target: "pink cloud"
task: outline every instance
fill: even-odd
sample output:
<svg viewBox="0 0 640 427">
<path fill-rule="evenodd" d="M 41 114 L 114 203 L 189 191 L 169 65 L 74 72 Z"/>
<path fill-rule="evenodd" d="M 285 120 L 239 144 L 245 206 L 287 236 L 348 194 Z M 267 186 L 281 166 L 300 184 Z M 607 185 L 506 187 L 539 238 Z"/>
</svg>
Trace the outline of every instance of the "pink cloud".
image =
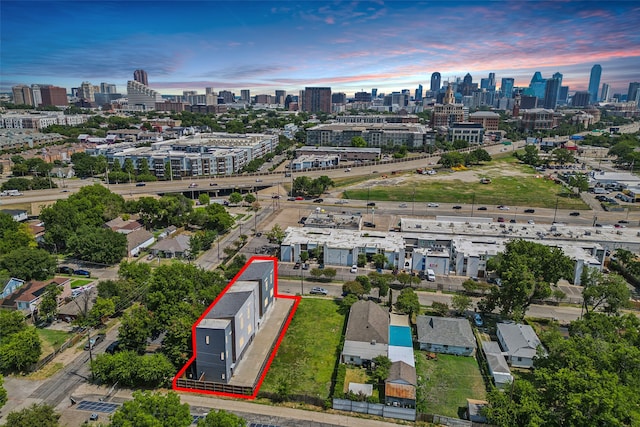
<svg viewBox="0 0 640 427">
<path fill-rule="evenodd" d="M 331 25 L 335 23 L 335 21 L 333 17 L 328 17 L 323 21 L 327 24 L 330 24 Z"/>
</svg>

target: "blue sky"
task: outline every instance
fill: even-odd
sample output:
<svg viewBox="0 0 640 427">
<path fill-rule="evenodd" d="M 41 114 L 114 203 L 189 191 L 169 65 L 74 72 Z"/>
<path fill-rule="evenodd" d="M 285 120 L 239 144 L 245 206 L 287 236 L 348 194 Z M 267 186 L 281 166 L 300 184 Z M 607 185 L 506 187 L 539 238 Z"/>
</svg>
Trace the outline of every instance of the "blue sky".
<svg viewBox="0 0 640 427">
<path fill-rule="evenodd" d="M 559 70 L 572 91 L 586 90 L 592 64 L 602 64 L 602 83 L 609 83 L 614 91 L 626 93 L 629 81 L 640 81 L 640 1 L 474 1 L 470 2 L 420 1 L 331 2 L 321 1 L 102 1 L 61 1 L 1 0 L 0 5 L 0 91 L 8 91 L 13 84 L 54 84 L 71 89 L 84 81 L 116 83 L 122 93 L 137 68 L 147 70 L 150 86 L 166 95 L 213 87 L 216 91 L 250 89 L 253 95 L 283 89 L 293 94 L 306 86 L 331 86 L 333 91 L 354 92 L 375 87 L 381 92 L 404 89 L 414 90 L 419 83 L 428 89 L 431 72 L 440 71 L 444 81 L 470 73 L 475 83 L 495 71 L 498 83 L 502 77 L 514 77 L 517 85 L 528 85 L 534 71 L 540 71 L 546 79 Z"/>
</svg>

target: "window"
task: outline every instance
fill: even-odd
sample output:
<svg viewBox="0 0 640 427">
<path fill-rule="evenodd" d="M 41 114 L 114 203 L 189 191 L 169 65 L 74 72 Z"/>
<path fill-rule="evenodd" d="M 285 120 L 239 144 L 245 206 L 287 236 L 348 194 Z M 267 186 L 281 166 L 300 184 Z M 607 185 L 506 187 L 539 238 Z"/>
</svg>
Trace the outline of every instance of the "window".
<svg viewBox="0 0 640 427">
<path fill-rule="evenodd" d="M 205 341 L 206 345 L 209 345 L 210 343 L 210 338 L 208 335 L 205 337 Z"/>
<path fill-rule="evenodd" d="M 522 361 L 522 358 L 520 357 L 517 358 L 518 361 Z"/>
<path fill-rule="evenodd" d="M 221 352 L 220 356 L 221 360 L 223 360 L 224 362 L 225 358 L 225 353 L 223 352 Z"/>
<path fill-rule="evenodd" d="M 224 380 L 225 380 L 226 375 L 224 374 L 225 373 L 221 374 L 221 379 Z"/>
</svg>

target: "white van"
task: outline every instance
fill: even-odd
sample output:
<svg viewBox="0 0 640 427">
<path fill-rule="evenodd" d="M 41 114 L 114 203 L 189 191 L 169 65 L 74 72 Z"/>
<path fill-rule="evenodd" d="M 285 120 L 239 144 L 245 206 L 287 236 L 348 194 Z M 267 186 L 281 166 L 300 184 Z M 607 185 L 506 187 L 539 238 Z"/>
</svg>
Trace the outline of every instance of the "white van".
<svg viewBox="0 0 640 427">
<path fill-rule="evenodd" d="M 431 269 L 427 269 L 426 276 L 427 276 L 427 280 L 430 281 L 434 282 L 436 279 L 435 272 Z"/>
</svg>

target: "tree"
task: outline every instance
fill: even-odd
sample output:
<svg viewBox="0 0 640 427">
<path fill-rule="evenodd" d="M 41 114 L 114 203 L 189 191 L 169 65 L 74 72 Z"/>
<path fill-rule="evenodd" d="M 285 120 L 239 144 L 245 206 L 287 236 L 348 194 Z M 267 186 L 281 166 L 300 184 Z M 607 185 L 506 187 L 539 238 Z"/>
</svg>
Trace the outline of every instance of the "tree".
<svg viewBox="0 0 640 427">
<path fill-rule="evenodd" d="M 356 137 L 352 137 L 351 142 L 351 146 L 356 147 L 366 147 L 367 145 L 367 143 L 365 139 L 359 136 L 354 136 Z"/>
<path fill-rule="evenodd" d="M 337 270 L 333 268 L 324 268 L 322 271 L 325 278 L 330 281 L 331 280 L 337 275 Z"/>
<path fill-rule="evenodd" d="M 229 203 L 235 205 L 241 203 L 242 199 L 242 195 L 238 192 L 234 192 L 229 195 Z"/>
<path fill-rule="evenodd" d="M 412 288 L 404 288 L 400 293 L 396 301 L 396 309 L 401 312 L 407 314 L 411 315 L 415 314 L 419 314 L 420 309 L 420 305 L 417 294 L 415 292 Z"/>
<path fill-rule="evenodd" d="M 37 362 L 41 354 L 41 343 L 35 328 L 29 327 L 11 335 L 0 343 L 0 370 L 5 371 L 16 371 L 21 372 L 31 365 Z"/>
<path fill-rule="evenodd" d="M 372 256 L 372 260 L 375 266 L 375 267 L 380 269 L 384 268 L 387 261 L 387 257 L 383 254 L 379 253 L 377 253 Z"/>
<path fill-rule="evenodd" d="M 59 427 L 59 422 L 60 414 L 56 413 L 53 406 L 46 404 L 34 404 L 19 411 L 10 412 L 7 416 L 6 421 L 6 425 L 14 427 L 32 427 L 36 426 L 41 427 Z"/>
<path fill-rule="evenodd" d="M 208 413 L 206 417 L 198 421 L 197 427 L 246 427 L 246 421 L 241 417 L 229 412 L 222 410 L 215 410 Z"/>
<path fill-rule="evenodd" d="M 365 292 L 364 288 L 360 282 L 354 280 L 352 281 L 348 281 L 344 283 L 342 288 L 343 292 L 343 293 L 357 295 L 355 296 L 361 297 Z"/>
<path fill-rule="evenodd" d="M 159 353 L 148 355 L 139 355 L 133 351 L 126 350 L 118 352 L 112 355 L 107 353 L 100 354 L 93 362 L 91 366 L 92 371 L 96 378 L 104 383 L 113 384 L 117 383 L 122 386 L 129 387 L 163 387 L 167 385 L 170 379 L 175 373 L 175 369 L 167 357 L 163 354 Z"/>
<path fill-rule="evenodd" d="M 56 261 L 54 257 L 49 254 L 46 250 L 36 248 L 22 247 L 14 250 L 5 255 L 0 263 L 4 269 L 6 269 L 11 276 L 20 278 L 26 281 L 35 280 L 44 280 L 52 276 L 56 267 Z"/>
<path fill-rule="evenodd" d="M 300 261 L 304 263 L 305 263 L 308 261 L 309 257 L 309 253 L 306 251 L 301 251 L 300 254 Z"/>
<path fill-rule="evenodd" d="M 165 395 L 148 391 L 142 392 L 136 390 L 133 394 L 133 400 L 127 401 L 112 415 L 112 427 L 146 426 L 161 427 L 187 427 L 192 424 L 193 418 L 190 413 L 189 404 L 180 404 L 180 398 L 177 393 L 170 391 Z"/>
<path fill-rule="evenodd" d="M 367 261 L 367 257 L 366 254 L 360 253 L 357 258 L 357 263 L 358 267 L 363 267 L 365 266 Z"/>
<path fill-rule="evenodd" d="M 616 274 L 605 275 L 594 269 L 590 269 L 586 275 L 587 279 L 583 284 L 583 308 L 587 314 L 595 311 L 600 308 L 607 314 L 615 315 L 629 304 L 631 293 L 623 277 Z"/>
<path fill-rule="evenodd" d="M 391 360 L 387 356 L 383 355 L 379 355 L 372 359 L 374 367 L 372 374 L 374 379 L 379 383 L 381 383 L 385 381 L 389 375 L 389 371 L 391 367 Z"/>
<path fill-rule="evenodd" d="M 198 197 L 198 200 L 200 204 L 206 206 L 210 204 L 210 197 L 209 195 L 205 193 L 201 193 Z"/>
<path fill-rule="evenodd" d="M 478 148 L 469 153 L 474 156 L 477 162 L 488 162 L 492 160 L 492 158 L 488 152 L 484 149 L 480 148 Z"/>
<path fill-rule="evenodd" d="M 0 409 L 4 406 L 7 401 L 7 393 L 6 389 L 3 386 L 3 378 L 4 377 L 0 376 Z"/>
<path fill-rule="evenodd" d="M 455 294 L 452 298 L 451 304 L 453 309 L 459 314 L 463 314 L 473 305 L 471 297 L 465 295 L 459 294 Z"/>
<path fill-rule="evenodd" d="M 468 141 L 460 139 L 458 139 L 453 141 L 453 148 L 457 150 L 464 149 L 469 147 L 469 145 Z"/>
<path fill-rule="evenodd" d="M 447 315 L 449 311 L 449 307 L 447 303 L 440 302 L 436 301 L 434 301 L 431 306 L 432 310 L 439 316 L 443 317 Z"/>
<path fill-rule="evenodd" d="M 270 242 L 281 244 L 284 239 L 286 235 L 282 229 L 279 224 L 275 224 L 270 231 L 266 233 L 266 236 Z"/>
<path fill-rule="evenodd" d="M 40 316 L 46 319 L 51 319 L 56 316 L 58 308 L 58 296 L 62 291 L 57 283 L 52 283 L 46 287 L 44 293 L 43 293 L 38 307 L 38 311 Z"/>
<path fill-rule="evenodd" d="M 145 351 L 147 339 L 151 336 L 154 327 L 151 314 L 147 308 L 143 306 L 134 306 L 122 316 L 122 321 L 119 330 L 119 339 L 123 348 L 135 351 L 141 353 Z"/>
<path fill-rule="evenodd" d="M 342 298 L 342 299 L 340 303 L 340 307 L 341 313 L 346 314 L 348 313 L 352 305 L 356 303 L 359 299 L 355 294 L 349 294 Z"/>
<path fill-rule="evenodd" d="M 576 160 L 575 159 L 572 153 L 568 150 L 564 148 L 556 148 L 552 153 L 554 158 L 556 162 L 561 164 L 563 165 L 566 163 L 572 163 Z"/>
<path fill-rule="evenodd" d="M 174 316 L 169 322 L 166 329 L 166 333 L 161 350 L 171 362 L 175 366 L 182 366 L 187 362 L 191 354 L 192 326 L 196 319 L 188 313 L 180 316 Z"/>
<path fill-rule="evenodd" d="M 0 310 L 0 344 L 6 338 L 12 335 L 25 329 L 27 326 L 24 316 L 20 311 L 14 310 Z"/>
<path fill-rule="evenodd" d="M 253 203 L 257 200 L 255 196 L 251 193 L 247 193 L 244 197 L 244 202 L 250 205 Z"/>
<path fill-rule="evenodd" d="M 115 303 L 113 299 L 109 298 L 103 298 L 98 296 L 94 304 L 87 315 L 88 319 L 89 325 L 93 327 L 97 327 L 103 323 L 103 319 L 113 315 L 115 312 Z"/>
<path fill-rule="evenodd" d="M 126 235 L 119 233 L 107 228 L 99 227 L 82 226 L 77 231 L 68 241 L 68 247 L 74 254 L 79 259 L 98 263 L 112 265 L 118 263 L 121 259 L 127 255 L 127 240 Z"/>
<path fill-rule="evenodd" d="M 465 160 L 463 154 L 456 152 L 446 152 L 448 153 L 443 153 L 438 163 L 443 165 L 443 167 L 447 168 L 459 166 L 465 163 Z"/>
<path fill-rule="evenodd" d="M 570 186 L 577 189 L 578 193 L 585 192 L 583 191 L 588 191 L 589 187 L 589 181 L 587 176 L 583 173 L 576 173 L 570 177 L 569 182 Z"/>
</svg>

